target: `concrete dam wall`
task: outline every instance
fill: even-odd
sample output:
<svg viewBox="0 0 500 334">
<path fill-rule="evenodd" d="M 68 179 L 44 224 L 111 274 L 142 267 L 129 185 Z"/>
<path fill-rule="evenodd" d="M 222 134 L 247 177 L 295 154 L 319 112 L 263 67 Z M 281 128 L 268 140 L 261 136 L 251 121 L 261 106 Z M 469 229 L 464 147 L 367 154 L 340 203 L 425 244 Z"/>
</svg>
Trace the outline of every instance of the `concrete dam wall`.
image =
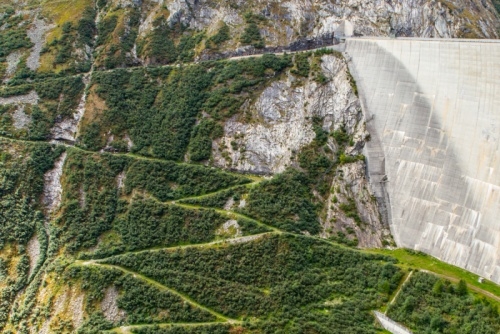
<svg viewBox="0 0 500 334">
<path fill-rule="evenodd" d="M 397 245 L 423 251 L 449 263 L 456 265 L 500 283 L 500 43 L 495 41 L 360 38 L 347 40 L 346 51 L 350 60 L 350 69 L 357 83 L 371 139 L 365 146 L 370 180 L 382 212 L 389 223 Z"/>
</svg>

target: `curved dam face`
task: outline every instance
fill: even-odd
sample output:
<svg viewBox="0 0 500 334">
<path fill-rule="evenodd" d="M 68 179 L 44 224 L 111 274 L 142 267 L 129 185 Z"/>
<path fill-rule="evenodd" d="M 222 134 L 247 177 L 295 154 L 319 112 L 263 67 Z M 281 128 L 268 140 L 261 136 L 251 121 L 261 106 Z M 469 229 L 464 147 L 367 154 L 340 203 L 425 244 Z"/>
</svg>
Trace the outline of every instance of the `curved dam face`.
<svg viewBox="0 0 500 334">
<path fill-rule="evenodd" d="M 360 38 L 347 40 L 346 51 L 350 59 L 350 69 L 357 83 L 371 139 L 365 146 L 369 174 L 373 189 L 398 245 L 422 251 L 500 283 L 500 43 L 495 41 Z"/>
</svg>

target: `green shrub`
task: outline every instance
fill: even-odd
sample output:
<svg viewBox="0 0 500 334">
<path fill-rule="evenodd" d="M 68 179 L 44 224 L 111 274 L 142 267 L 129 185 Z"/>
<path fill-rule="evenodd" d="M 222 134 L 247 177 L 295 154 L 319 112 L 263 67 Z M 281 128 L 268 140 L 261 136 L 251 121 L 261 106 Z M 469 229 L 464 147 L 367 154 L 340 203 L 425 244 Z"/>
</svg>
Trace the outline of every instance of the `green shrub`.
<svg viewBox="0 0 500 334">
<path fill-rule="evenodd" d="M 339 204 L 339 209 L 343 211 L 347 217 L 354 219 L 354 220 L 358 225 L 362 223 L 362 221 L 358 214 L 358 213 L 355 201 L 352 199 L 348 199 L 348 202 Z"/>
<path fill-rule="evenodd" d="M 388 308 L 388 316 L 395 320 L 404 324 L 416 332 L 459 333 L 498 333 L 500 329 L 500 319 L 497 307 L 484 299 L 479 299 L 470 295 L 464 281 L 455 286 L 448 281 L 423 272 L 415 272 L 403 287 L 395 302 Z"/>
<path fill-rule="evenodd" d="M 276 227 L 292 232 L 299 232 L 306 231 L 312 234 L 317 234 L 320 230 L 320 226 L 316 211 L 316 208 L 312 201 L 313 197 L 309 187 L 310 182 L 306 175 L 292 169 L 290 169 L 283 173 L 276 175 L 273 179 L 264 181 L 250 190 L 247 200 L 247 206 L 245 210 L 248 214 Z"/>
<path fill-rule="evenodd" d="M 5 12 L 0 21 L 0 26 L 7 28 L 2 31 L 0 35 L 0 61 L 4 61 L 4 58 L 12 52 L 19 49 L 28 49 L 33 45 L 27 35 L 26 29 L 27 31 L 28 26 L 25 21 L 23 24 L 24 19 L 22 15 L 15 16 L 15 11 L 9 7 Z"/>
<path fill-rule="evenodd" d="M 297 53 L 295 56 L 295 67 L 291 72 L 296 75 L 307 78 L 309 75 L 310 70 L 310 66 L 309 61 L 310 53 Z"/>
<path fill-rule="evenodd" d="M 264 40 L 261 35 L 260 30 L 256 23 L 254 22 L 249 22 L 245 28 L 245 29 L 240 39 L 241 43 L 242 43 L 246 45 L 251 45 L 258 49 L 264 48 L 265 44 Z"/>
<path fill-rule="evenodd" d="M 162 162 L 158 161 L 137 160 L 130 164 L 127 174 L 125 184 L 125 189 L 126 193 L 130 193 L 134 189 L 140 189 L 145 191 L 163 201 L 177 199 L 184 197 L 194 196 L 209 193 L 235 185 L 248 183 L 250 180 L 243 177 L 239 177 L 216 169 L 198 165 L 191 165 L 179 164 L 169 161 Z"/>
<path fill-rule="evenodd" d="M 230 245 L 216 248 L 188 248 L 168 251 L 127 254 L 110 258 L 105 262 L 136 270 L 140 273 L 176 290 L 221 313 L 235 318 L 255 316 L 260 320 L 242 324 L 250 330 L 275 332 L 288 323 L 294 323 L 299 333 L 307 330 L 312 321 L 317 321 L 320 333 L 374 333 L 373 322 L 369 310 L 382 304 L 397 287 L 402 275 L 401 271 L 392 264 L 383 262 L 385 258 L 373 257 L 333 246 L 327 243 L 300 236 L 282 235 L 261 238 L 253 242 Z M 328 300 L 341 300 L 337 304 Z"/>
<path fill-rule="evenodd" d="M 215 35 L 209 38 L 207 44 L 209 48 L 217 48 L 222 44 L 227 41 L 230 40 L 230 29 L 228 25 L 224 23 L 222 26 Z"/>
</svg>

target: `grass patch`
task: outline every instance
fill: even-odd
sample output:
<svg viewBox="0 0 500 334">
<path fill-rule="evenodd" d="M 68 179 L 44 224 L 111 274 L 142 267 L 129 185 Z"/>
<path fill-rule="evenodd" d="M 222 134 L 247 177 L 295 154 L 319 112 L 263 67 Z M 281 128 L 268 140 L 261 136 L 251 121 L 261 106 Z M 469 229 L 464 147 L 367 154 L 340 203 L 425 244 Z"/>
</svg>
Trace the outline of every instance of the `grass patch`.
<svg viewBox="0 0 500 334">
<path fill-rule="evenodd" d="M 479 275 L 470 272 L 450 264 L 448 264 L 424 253 L 401 248 L 393 250 L 383 249 L 377 249 L 369 250 L 370 253 L 388 255 L 398 259 L 400 267 L 408 269 L 413 268 L 421 269 L 431 271 L 435 273 L 460 280 L 461 278 L 469 285 L 489 292 L 497 296 L 500 296 L 500 286 L 490 281 L 486 280 L 481 283 L 478 282 Z M 495 305 L 500 305 L 500 302 L 495 301 Z"/>
</svg>

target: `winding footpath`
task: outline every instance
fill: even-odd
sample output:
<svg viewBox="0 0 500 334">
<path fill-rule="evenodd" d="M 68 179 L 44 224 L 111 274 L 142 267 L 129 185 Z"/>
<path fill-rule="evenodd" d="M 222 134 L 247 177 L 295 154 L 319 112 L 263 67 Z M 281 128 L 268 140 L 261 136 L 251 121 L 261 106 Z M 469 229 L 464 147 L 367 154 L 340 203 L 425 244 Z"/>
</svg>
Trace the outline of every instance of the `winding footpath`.
<svg viewBox="0 0 500 334">
<path fill-rule="evenodd" d="M 189 304 L 194 307 L 198 308 L 211 314 L 221 321 L 230 323 L 232 324 L 241 323 L 241 321 L 227 317 L 209 308 L 202 305 L 194 300 L 188 296 L 160 283 L 157 281 L 144 275 L 138 273 L 117 265 L 106 264 L 90 260 L 91 261 L 77 261 L 73 264 L 78 265 L 86 266 L 93 265 L 98 266 L 109 269 L 116 269 L 137 279 L 139 279 L 157 288 L 168 292 L 182 299 Z"/>
</svg>

